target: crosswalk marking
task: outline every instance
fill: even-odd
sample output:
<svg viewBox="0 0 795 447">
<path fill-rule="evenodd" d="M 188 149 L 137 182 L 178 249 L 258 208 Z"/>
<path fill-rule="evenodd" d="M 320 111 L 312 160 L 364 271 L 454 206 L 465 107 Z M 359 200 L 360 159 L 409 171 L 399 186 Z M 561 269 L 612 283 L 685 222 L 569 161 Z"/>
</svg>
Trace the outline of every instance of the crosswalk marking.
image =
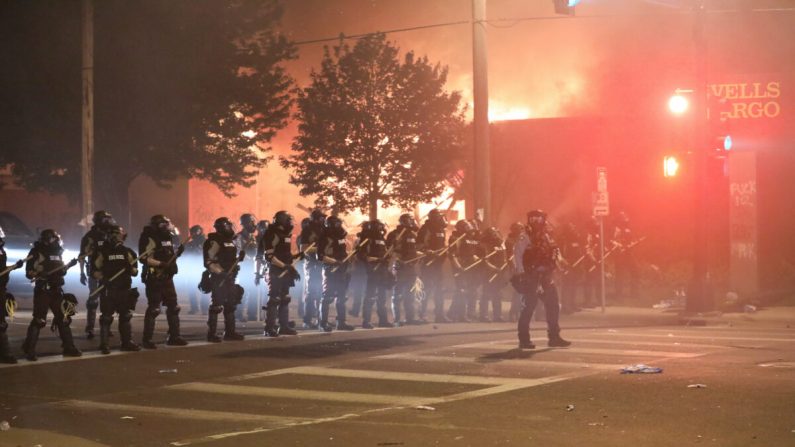
<svg viewBox="0 0 795 447">
<path fill-rule="evenodd" d="M 220 411 L 214 411 L 179 408 L 160 407 L 81 400 L 67 400 L 54 403 L 52 405 L 60 407 L 95 410 L 104 410 L 175 418 L 214 421 L 249 422 L 271 424 L 275 426 L 280 426 L 312 420 L 311 418 L 289 417 Z"/>
<path fill-rule="evenodd" d="M 480 359 L 476 357 L 433 355 L 427 354 L 399 353 L 397 354 L 390 354 L 373 357 L 379 359 L 395 359 L 414 360 L 426 362 L 474 363 L 486 365 L 515 366 L 531 367 L 531 366 L 568 368 L 579 369 L 608 370 L 618 370 L 626 366 L 626 364 L 611 364 L 588 362 L 590 363 L 578 362 L 554 361 L 531 359 L 501 359 L 497 362 L 484 362 Z"/>
<path fill-rule="evenodd" d="M 661 334 L 639 333 L 635 332 L 631 333 L 625 332 L 605 332 L 598 335 L 608 335 L 612 337 L 633 337 L 656 338 L 665 338 L 671 340 L 685 340 L 689 339 L 700 340 L 714 340 L 737 341 L 758 341 L 781 342 L 795 342 L 795 338 L 753 337 L 729 336 L 692 335 L 678 333 L 673 335 Z"/>
<path fill-rule="evenodd" d="M 702 356 L 705 353 L 690 353 L 666 351 L 641 350 L 625 349 L 586 348 L 580 347 L 568 347 L 566 348 L 550 348 L 542 352 L 549 352 L 556 351 L 579 354 L 589 354 L 619 356 L 663 357 L 676 358 L 690 358 Z M 464 349 L 491 349 L 502 350 L 515 349 L 517 345 L 513 342 L 509 343 L 504 341 L 502 342 L 487 342 L 463 344 L 454 346 L 453 348 Z"/>
<path fill-rule="evenodd" d="M 295 399 L 302 399 L 339 402 L 393 405 L 410 405 L 428 398 L 427 397 L 417 396 L 405 396 L 342 392 L 337 392 L 288 388 L 278 388 L 221 384 L 202 382 L 194 382 L 170 386 L 166 389 L 220 394 Z"/>
</svg>

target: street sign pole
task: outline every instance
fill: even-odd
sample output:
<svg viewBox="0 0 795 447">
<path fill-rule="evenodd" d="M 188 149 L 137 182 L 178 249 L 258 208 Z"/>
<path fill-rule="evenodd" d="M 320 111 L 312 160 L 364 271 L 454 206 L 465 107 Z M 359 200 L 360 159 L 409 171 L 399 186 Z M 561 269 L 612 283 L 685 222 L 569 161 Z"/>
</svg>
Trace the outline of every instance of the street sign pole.
<svg viewBox="0 0 795 447">
<path fill-rule="evenodd" d="M 604 231 L 604 216 L 600 216 L 599 220 L 600 224 L 600 289 L 601 301 L 602 313 L 606 313 L 606 291 L 605 272 L 605 268 Z"/>
</svg>

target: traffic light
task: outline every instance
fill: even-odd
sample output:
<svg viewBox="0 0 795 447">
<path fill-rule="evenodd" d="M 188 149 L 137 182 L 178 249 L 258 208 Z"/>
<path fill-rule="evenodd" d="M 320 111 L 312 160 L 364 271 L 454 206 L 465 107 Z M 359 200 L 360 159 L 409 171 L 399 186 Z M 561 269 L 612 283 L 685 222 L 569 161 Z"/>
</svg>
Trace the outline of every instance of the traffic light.
<svg viewBox="0 0 795 447">
<path fill-rule="evenodd" d="M 689 105 L 690 101 L 686 96 L 680 93 L 676 93 L 669 99 L 668 104 L 669 109 L 672 113 L 676 115 L 680 115 L 684 113 L 689 109 Z"/>
<path fill-rule="evenodd" d="M 581 0 L 553 0 L 554 3 L 555 13 L 573 16 L 575 13 L 574 8 Z"/>
<path fill-rule="evenodd" d="M 663 169 L 664 177 L 668 178 L 677 176 L 680 166 L 679 162 L 676 156 L 665 156 L 663 160 Z"/>
</svg>

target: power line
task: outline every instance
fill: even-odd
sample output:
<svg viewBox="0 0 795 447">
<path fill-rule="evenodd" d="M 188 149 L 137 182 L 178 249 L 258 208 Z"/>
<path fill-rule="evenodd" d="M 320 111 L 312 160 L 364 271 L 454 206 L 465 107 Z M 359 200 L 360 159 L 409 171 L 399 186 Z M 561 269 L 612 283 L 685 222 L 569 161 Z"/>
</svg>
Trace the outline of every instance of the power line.
<svg viewBox="0 0 795 447">
<path fill-rule="evenodd" d="M 294 42 L 295 45 L 302 45 L 336 41 L 344 39 L 358 39 L 381 33 L 386 34 L 400 32 L 413 31 L 417 30 L 434 28 L 466 24 L 470 24 L 472 22 L 468 20 L 464 21 L 460 21 L 410 27 L 406 28 L 401 28 L 382 31 L 351 35 L 340 34 L 340 36 L 331 38 L 325 38 Z"/>
</svg>

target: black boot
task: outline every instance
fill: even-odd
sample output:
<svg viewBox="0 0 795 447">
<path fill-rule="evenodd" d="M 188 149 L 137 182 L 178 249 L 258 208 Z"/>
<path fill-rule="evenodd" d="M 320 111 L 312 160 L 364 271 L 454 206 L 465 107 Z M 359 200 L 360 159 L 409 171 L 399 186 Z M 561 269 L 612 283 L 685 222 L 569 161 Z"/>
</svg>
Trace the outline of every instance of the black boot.
<svg viewBox="0 0 795 447">
<path fill-rule="evenodd" d="M 548 347 L 567 347 L 571 345 L 571 342 L 564 339 L 560 337 L 559 333 L 548 333 Z"/>
<path fill-rule="evenodd" d="M 38 341 L 40 331 L 40 327 L 34 322 L 31 322 L 27 330 L 26 338 L 22 346 L 22 349 L 26 356 L 26 359 L 30 361 L 37 361 L 36 349 L 36 345 Z"/>
<path fill-rule="evenodd" d="M 85 329 L 86 337 L 89 341 L 94 338 L 94 331 L 97 311 L 98 305 L 98 297 L 92 297 L 87 300 L 86 305 L 86 325 Z"/>
<path fill-rule="evenodd" d="M 213 343 L 219 343 L 223 340 L 217 334 L 217 327 L 218 313 L 213 311 L 212 307 L 208 315 L 208 319 L 207 324 L 208 328 L 207 337 L 207 341 Z"/>
<path fill-rule="evenodd" d="M 319 329 L 324 332 L 332 332 L 333 328 L 331 324 L 329 324 L 330 303 L 325 300 L 321 300 L 319 312 L 320 316 Z"/>
<path fill-rule="evenodd" d="M 528 340 L 520 340 L 519 345 L 519 349 L 534 349 L 537 347 L 536 346 L 531 340 L 527 339 Z"/>
<path fill-rule="evenodd" d="M 82 356 L 82 352 L 74 345 L 73 337 L 70 326 L 64 322 L 58 323 L 58 328 L 62 342 L 63 350 L 62 352 L 64 357 L 78 357 Z"/>
<path fill-rule="evenodd" d="M 141 347 L 132 341 L 131 322 L 131 314 L 128 316 L 120 316 L 119 323 L 119 331 L 121 339 L 121 351 L 132 352 L 140 351 Z"/>
<path fill-rule="evenodd" d="M 189 343 L 180 336 L 180 325 L 179 314 L 178 310 L 167 310 L 166 314 L 169 331 L 168 337 L 166 344 L 170 346 L 184 346 Z"/>
<path fill-rule="evenodd" d="M 289 302 L 290 302 L 289 298 L 279 303 L 278 309 L 279 327 L 278 331 L 279 335 L 297 335 L 297 331 L 290 326 L 289 315 Z"/>
<path fill-rule="evenodd" d="M 17 359 L 10 354 L 10 348 L 7 335 L 5 328 L 0 331 L 0 363 L 11 364 L 17 363 Z M 6 324 L 3 321 L 2 324 Z"/>
<path fill-rule="evenodd" d="M 225 330 L 223 339 L 230 341 L 241 341 L 246 337 L 242 334 L 236 332 L 236 321 L 234 312 L 225 312 L 224 315 L 224 324 Z"/>
<path fill-rule="evenodd" d="M 102 354 L 110 354 L 110 351 L 108 339 L 109 335 L 108 335 L 110 328 L 110 322 L 103 321 L 103 317 L 100 317 L 100 345 L 99 347 Z"/>
<path fill-rule="evenodd" d="M 276 323 L 277 317 L 278 308 L 276 305 L 269 303 L 265 308 L 265 326 L 263 335 L 270 337 L 278 337 L 278 331 Z"/>
<path fill-rule="evenodd" d="M 145 349 L 157 349 L 157 347 L 152 341 L 155 325 L 155 319 L 159 313 L 159 309 L 156 311 L 150 310 L 150 308 L 147 308 L 144 318 L 144 324 L 142 338 L 142 347 Z"/>
</svg>

